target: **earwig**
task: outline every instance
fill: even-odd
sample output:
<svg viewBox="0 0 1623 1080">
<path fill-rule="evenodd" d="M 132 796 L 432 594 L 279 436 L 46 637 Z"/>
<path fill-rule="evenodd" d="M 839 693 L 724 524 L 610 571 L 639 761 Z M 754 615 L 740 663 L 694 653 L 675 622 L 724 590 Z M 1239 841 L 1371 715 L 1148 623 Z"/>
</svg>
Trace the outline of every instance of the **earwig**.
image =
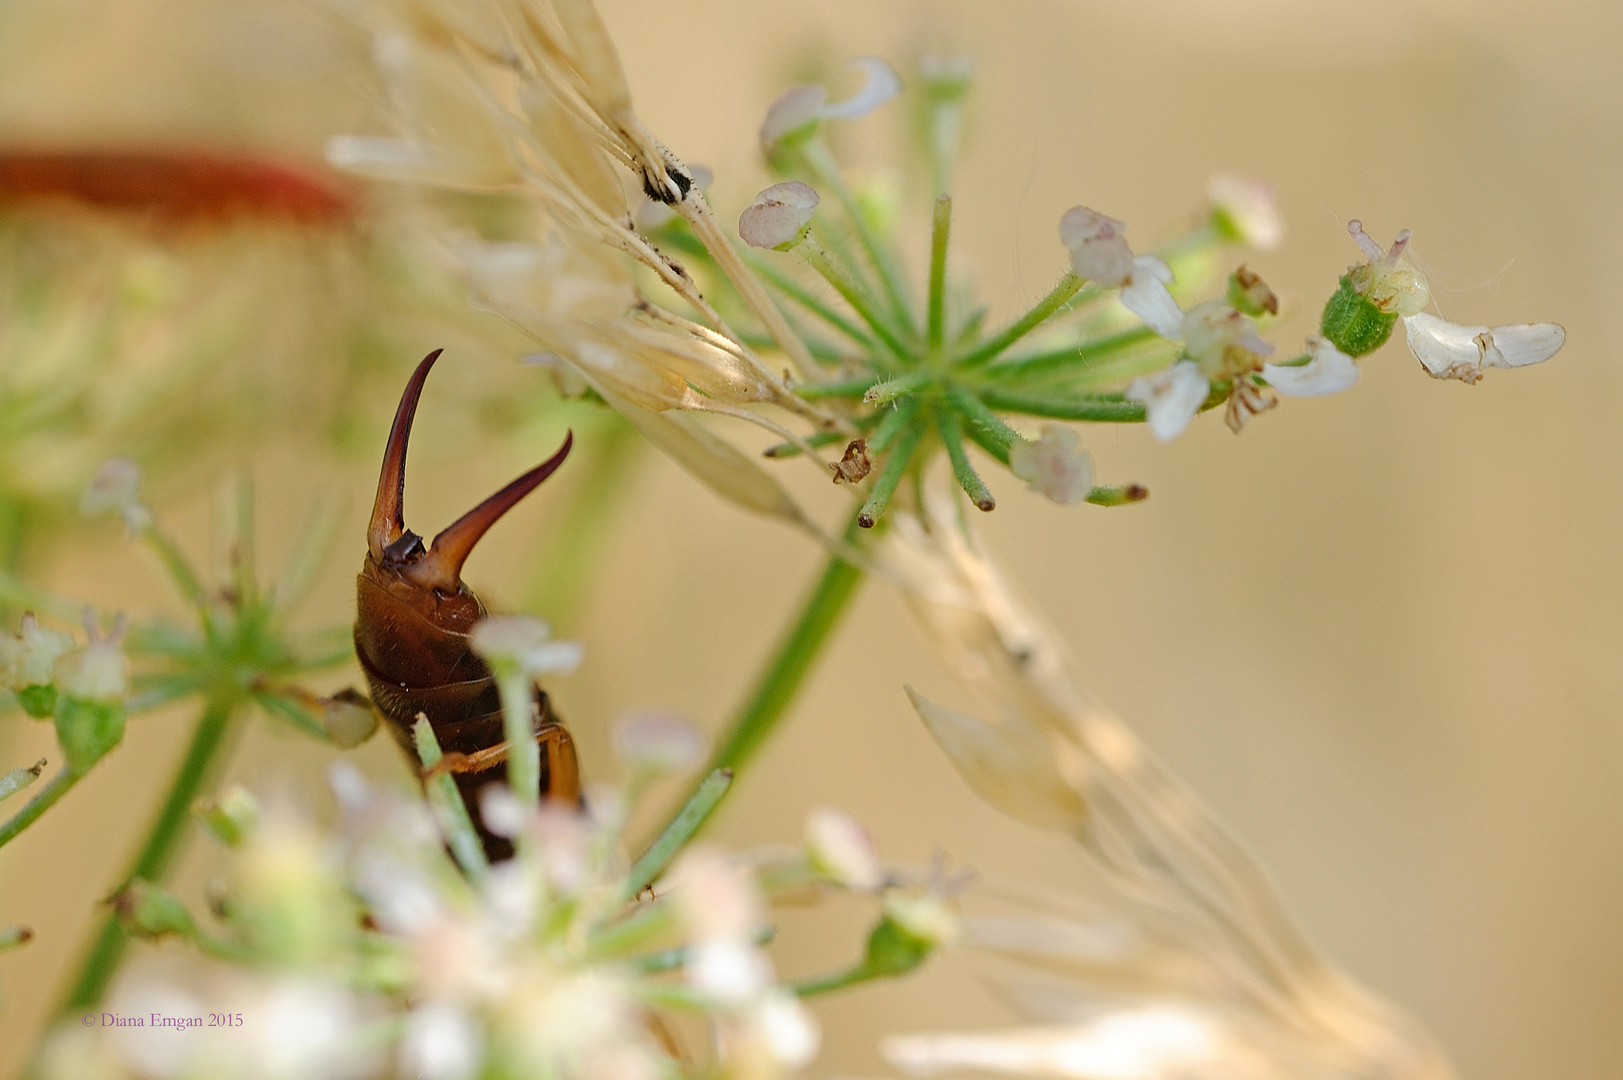
<svg viewBox="0 0 1623 1080">
<path fill-rule="evenodd" d="M 392 736 L 421 774 L 422 766 L 412 733 L 418 716 L 426 717 L 445 755 L 440 767 L 452 774 L 491 860 L 510 858 L 512 844 L 484 829 L 479 812 L 479 791 L 490 783 L 506 780 L 504 726 L 499 694 L 490 669 L 470 648 L 469 633 L 487 610 L 459 578 L 463 564 L 477 542 L 498 519 L 561 466 L 572 446 L 572 433 L 552 457 L 514 480 L 439 533 L 425 549 L 422 538 L 405 528 L 402 511 L 407 444 L 424 381 L 441 352 L 437 349 L 420 363 L 406 387 L 392 424 L 367 535 L 368 550 L 359 579 L 354 637 L 357 657 Z M 579 799 L 578 769 L 572 739 L 553 712 L 547 693 L 535 688 L 532 727 L 542 748 L 542 796 L 574 805 Z"/>
</svg>

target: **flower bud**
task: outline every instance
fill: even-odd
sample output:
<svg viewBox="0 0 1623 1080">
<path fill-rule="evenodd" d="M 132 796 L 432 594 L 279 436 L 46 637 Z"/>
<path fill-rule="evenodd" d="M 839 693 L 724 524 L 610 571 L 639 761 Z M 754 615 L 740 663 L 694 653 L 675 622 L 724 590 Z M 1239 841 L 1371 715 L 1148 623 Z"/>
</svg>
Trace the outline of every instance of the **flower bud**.
<svg viewBox="0 0 1623 1080">
<path fill-rule="evenodd" d="M 74 647 L 74 638 L 68 633 L 39 626 L 33 612 L 23 614 L 17 635 L 0 635 L 0 685 L 17 692 L 32 687 L 42 687 L 52 682 L 51 671 L 57 659 Z M 49 716 L 50 710 L 48 706 L 43 714 L 29 710 L 32 716 Z"/>
<path fill-rule="evenodd" d="M 0 801 L 22 790 L 39 778 L 47 763 L 43 757 L 32 766 L 14 769 L 0 775 Z"/>
<path fill-rule="evenodd" d="M 786 91 L 770 106 L 759 133 L 763 150 L 771 156 L 812 136 L 823 119 L 850 119 L 866 115 L 896 96 L 901 91 L 901 83 L 893 68 L 880 57 L 868 56 L 854 59 L 851 64 L 862 69 L 864 80 L 862 87 L 851 97 L 832 104 L 826 104 L 827 92 L 821 85 L 802 85 Z"/>
<path fill-rule="evenodd" d="M 1213 228 L 1224 239 L 1264 251 L 1278 248 L 1284 239 L 1284 223 L 1277 204 L 1276 191 L 1272 185 L 1219 173 L 1209 178 L 1207 190 Z"/>
<path fill-rule="evenodd" d="M 1277 316 L 1279 309 L 1278 298 L 1260 276 L 1242 265 L 1229 278 L 1227 299 L 1230 305 L 1247 316 L 1258 317 L 1265 313 Z"/>
<path fill-rule="evenodd" d="M 127 933 L 142 939 L 153 940 L 172 933 L 191 938 L 196 932 L 196 926 L 183 904 L 173 895 L 154 883 L 136 878 L 116 893 L 111 900 L 116 915 Z"/>
<path fill-rule="evenodd" d="M 820 807 L 812 811 L 806 827 L 806 845 L 810 863 L 814 870 L 850 889 L 865 892 L 874 892 L 884 884 L 885 876 L 871 837 L 861 824 L 843 813 Z"/>
<path fill-rule="evenodd" d="M 957 102 L 967 93 L 974 74 L 974 59 L 966 54 L 940 54 L 932 53 L 921 56 L 918 61 L 917 70 L 924 93 L 930 102 L 943 104 Z"/>
<path fill-rule="evenodd" d="M 804 239 L 820 198 L 810 186 L 798 181 L 789 181 L 772 186 L 759 193 L 754 203 L 741 214 L 738 234 L 750 245 L 759 248 L 777 250 L 789 250 Z"/>
<path fill-rule="evenodd" d="M 928 947 L 956 942 L 962 933 L 961 920 L 942 895 L 934 892 L 916 894 L 893 893 L 885 898 L 885 919 L 917 941 Z"/>
<path fill-rule="evenodd" d="M 378 715 L 368 699 L 353 688 L 346 688 L 329 698 L 323 700 L 322 720 L 324 729 L 333 743 L 341 749 L 352 749 L 367 741 L 379 727 Z"/>
<path fill-rule="evenodd" d="M 238 847 L 256 830 L 261 818 L 261 810 L 258 800 L 238 783 L 216 797 L 198 799 L 192 806 L 192 814 L 203 827 L 228 847 Z"/>
</svg>

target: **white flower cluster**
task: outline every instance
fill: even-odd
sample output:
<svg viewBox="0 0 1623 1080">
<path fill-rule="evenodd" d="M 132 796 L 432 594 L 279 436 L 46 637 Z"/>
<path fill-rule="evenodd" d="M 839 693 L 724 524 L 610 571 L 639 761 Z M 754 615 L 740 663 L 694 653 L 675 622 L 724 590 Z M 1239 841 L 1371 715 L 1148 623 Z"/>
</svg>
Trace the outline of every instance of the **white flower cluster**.
<svg viewBox="0 0 1623 1080">
<path fill-rule="evenodd" d="M 1120 289 L 1119 300 L 1158 335 L 1182 346 L 1179 358 L 1168 368 L 1136 379 L 1126 388 L 1126 399 L 1144 404 L 1152 433 L 1163 442 L 1178 437 L 1215 393 L 1226 393 L 1228 426 L 1238 433 L 1250 417 L 1277 404 L 1264 387 L 1288 397 L 1318 397 L 1352 388 L 1360 375 L 1355 359 L 1331 340 L 1327 314 L 1326 334 L 1308 338 L 1306 355 L 1283 365 L 1268 362 L 1275 348 L 1259 336 L 1257 322 L 1228 299 L 1210 300 L 1183 312 L 1167 288 L 1174 278 L 1166 263 L 1155 256 L 1135 256 L 1125 241 L 1126 224 L 1084 207 L 1074 207 L 1061 216 L 1059 238 L 1069 251 L 1074 272 L 1095 285 Z M 1405 257 L 1410 233 L 1402 232 L 1389 250 L 1382 250 L 1355 219 L 1347 228 L 1367 260 L 1351 269 L 1342 292 L 1367 307 L 1369 319 L 1403 320 L 1410 349 L 1431 377 L 1476 383 L 1486 367 L 1515 368 L 1547 360 L 1564 344 L 1564 330 L 1553 322 L 1494 327 L 1457 325 L 1424 312 L 1431 295 L 1424 275 Z M 1263 247 L 1278 240 L 1277 218 L 1264 212 L 1264 194 L 1227 180 L 1212 193 L 1225 199 L 1219 209 L 1234 229 L 1241 222 Z M 1360 356 L 1385 341 L 1387 329 L 1367 347 L 1348 345 Z"/>
<path fill-rule="evenodd" d="M 483 1076 L 569 1080 L 664 1080 L 697 1075 L 771 1080 L 808 1064 L 819 1047 L 819 1029 L 793 989 L 779 982 L 763 948 L 773 934 L 759 880 L 774 875 L 798 893 L 821 886 L 884 898 L 882 925 L 896 925 L 927 949 L 957 935 L 956 917 L 934 890 L 921 891 L 886 873 L 864 828 L 838 812 L 818 809 L 809 820 L 804 849 L 787 858 L 738 858 L 703 843 L 689 849 L 651 883 L 623 858 L 620 835 L 630 805 L 625 791 L 599 792 L 590 809 L 527 808 L 498 786 L 481 807 L 486 826 L 513 839 L 517 856 L 467 877 L 448 858 L 441 829 L 423 802 L 379 791 L 342 762 L 330 773 L 342 827 L 327 834 L 287 807 L 263 806 L 239 788 L 201 808 L 204 825 L 236 850 L 228 887 L 215 899 L 220 929 L 202 930 L 173 896 L 141 882 L 125 915 L 136 934 L 183 933 L 210 956 L 250 963 L 224 969 L 206 989 L 135 973 L 103 1008 L 112 1017 L 194 1016 L 225 1009 L 238 1020 L 205 1030 L 132 1024 L 63 1025 L 47 1043 L 39 1074 L 48 1080 L 149 1078 L 347 1080 L 403 1076 L 432 1080 L 471 1080 Z M 674 717 L 646 713 L 628 718 L 615 733 L 633 792 L 651 773 L 690 766 L 704 751 L 703 737 Z M 682 1014 L 704 1021 L 709 1039 L 683 1040 Z"/>
</svg>

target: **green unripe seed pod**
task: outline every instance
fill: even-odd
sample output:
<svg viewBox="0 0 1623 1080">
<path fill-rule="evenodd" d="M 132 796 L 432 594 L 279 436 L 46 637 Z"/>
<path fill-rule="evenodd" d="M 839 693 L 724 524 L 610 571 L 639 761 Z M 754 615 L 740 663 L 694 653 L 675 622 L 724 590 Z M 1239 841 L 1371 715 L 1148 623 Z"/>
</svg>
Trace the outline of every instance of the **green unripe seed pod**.
<svg viewBox="0 0 1623 1080">
<path fill-rule="evenodd" d="M 1355 288 L 1349 276 L 1340 277 L 1339 288 L 1326 303 L 1322 313 L 1320 333 L 1343 353 L 1352 358 L 1362 357 L 1376 350 L 1388 340 L 1398 318 L 1397 314 L 1382 311 L 1365 295 Z"/>
</svg>

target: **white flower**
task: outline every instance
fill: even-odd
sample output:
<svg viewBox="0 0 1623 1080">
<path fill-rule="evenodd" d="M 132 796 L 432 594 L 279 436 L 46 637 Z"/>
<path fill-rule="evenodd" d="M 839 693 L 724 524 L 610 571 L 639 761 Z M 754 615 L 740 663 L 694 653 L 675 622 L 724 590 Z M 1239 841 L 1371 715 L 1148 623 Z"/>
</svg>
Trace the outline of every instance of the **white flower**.
<svg viewBox="0 0 1623 1080">
<path fill-rule="evenodd" d="M 1516 368 L 1542 362 L 1558 352 L 1565 340 L 1565 328 L 1553 323 L 1520 324 L 1494 327 L 1457 325 L 1424 312 L 1403 318 L 1410 349 L 1431 377 L 1442 379 L 1458 379 L 1472 385 L 1480 379 L 1484 368 Z"/>
<path fill-rule="evenodd" d="M 765 995 L 751 1011 L 748 1019 L 749 1029 L 781 1067 L 792 1070 L 802 1068 L 814 1058 L 820 1043 L 820 1034 L 815 1020 L 797 998 L 785 992 L 777 991 Z"/>
<path fill-rule="evenodd" d="M 1209 179 L 1207 187 L 1208 198 L 1220 229 L 1242 243 L 1257 250 L 1272 250 L 1280 246 L 1284 237 L 1284 221 L 1277 204 L 1277 192 L 1273 185 L 1226 174 L 1215 174 Z"/>
<path fill-rule="evenodd" d="M 1197 363 L 1191 360 L 1181 360 L 1159 373 L 1134 379 L 1125 392 L 1126 399 L 1146 404 L 1147 420 L 1153 434 L 1159 441 L 1171 441 L 1183 432 L 1209 396 L 1210 382 Z"/>
<path fill-rule="evenodd" d="M 408 1016 L 400 1047 L 400 1062 L 402 1075 L 429 1080 L 469 1080 L 477 1074 L 483 1057 L 483 1035 L 477 1022 L 462 1010 L 444 1005 L 429 1004 L 415 1010 Z"/>
<path fill-rule="evenodd" d="M 31 611 L 22 615 L 17 635 L 0 635 L 0 685 L 11 690 L 19 690 L 31 686 L 51 683 L 53 666 L 59 658 L 74 648 L 75 643 L 72 635 L 62 631 L 41 627 Z"/>
<path fill-rule="evenodd" d="M 252 1012 L 256 1063 L 261 1075 L 276 1080 L 293 1080 L 350 1075 L 355 1071 L 349 1061 L 355 1057 L 358 1048 L 353 1036 L 361 1020 L 353 1000 L 345 989 L 321 982 L 290 979 L 274 984 Z"/>
<path fill-rule="evenodd" d="M 809 135 L 822 120 L 856 118 L 867 114 L 895 97 L 901 90 L 900 79 L 888 63 L 879 57 L 869 56 L 852 59 L 851 64 L 863 70 L 864 84 L 852 97 L 833 104 L 826 104 L 827 89 L 817 84 L 797 86 L 785 92 L 770 106 L 759 133 L 761 145 L 769 151 L 785 141 Z"/>
<path fill-rule="evenodd" d="M 104 463 L 94 476 L 81 497 L 80 512 L 90 517 L 109 511 L 119 513 L 130 532 L 141 532 L 153 523 L 152 512 L 139 500 L 140 468 L 129 458 L 115 457 Z"/>
<path fill-rule="evenodd" d="M 611 736 L 617 756 L 631 770 L 658 774 L 681 773 L 691 768 L 702 760 L 708 750 L 708 739 L 702 731 L 681 717 L 659 712 L 640 712 L 622 716 L 611 727 Z"/>
<path fill-rule="evenodd" d="M 1121 288 L 1120 301 L 1162 337 L 1178 338 L 1183 315 L 1166 287 L 1173 279 L 1171 270 L 1164 261 L 1154 256 L 1134 256 L 1125 238 L 1126 224 L 1079 205 L 1066 211 L 1061 219 L 1059 229 L 1062 244 L 1070 251 L 1073 271 L 1096 286 Z"/>
<path fill-rule="evenodd" d="M 699 941 L 750 940 L 765 923 L 764 911 L 753 880 L 741 865 L 712 848 L 700 845 L 687 850 L 671 873 L 675 900 L 692 937 Z"/>
<path fill-rule="evenodd" d="M 1360 371 L 1355 361 L 1341 352 L 1328 340 L 1315 336 L 1309 338 L 1307 343 L 1311 358 L 1307 364 L 1292 366 L 1265 364 L 1262 373 L 1268 384 L 1280 393 L 1290 397 L 1310 397 L 1332 394 L 1348 389 L 1358 382 Z"/>
<path fill-rule="evenodd" d="M 1277 401 L 1263 392 L 1250 377 L 1264 368 L 1263 357 L 1271 354 L 1274 348 L 1256 334 L 1256 323 L 1224 300 L 1211 300 L 1182 313 L 1178 333 L 1184 345 L 1184 359 L 1158 374 L 1135 379 L 1126 392 L 1127 399 L 1145 403 L 1152 432 L 1166 442 L 1184 431 L 1209 394 L 1212 382 L 1228 382 L 1229 388 L 1225 421 L 1238 434 L 1249 417 L 1274 406 Z"/>
<path fill-rule="evenodd" d="M 801 181 L 789 181 L 774 185 L 760 192 L 752 205 L 742 212 L 739 224 L 739 235 L 746 243 L 758 248 L 787 251 L 804 238 L 820 199 L 814 189 Z"/>
<path fill-rule="evenodd" d="M 861 824 L 849 816 L 829 808 L 816 808 L 809 815 L 806 830 L 806 845 L 813 867 L 850 889 L 867 892 L 877 891 L 884 882 L 885 875 L 871 836 Z"/>
<path fill-rule="evenodd" d="M 1026 481 L 1030 490 L 1035 491 L 1062 505 L 1077 505 L 1085 500 L 1093 487 L 1094 465 L 1091 455 L 1081 447 L 1080 437 L 1071 429 L 1059 424 L 1044 423 L 1039 440 L 1018 442 L 1009 449 L 1009 466 L 1016 477 Z"/>
<path fill-rule="evenodd" d="M 544 621 L 530 616 L 488 616 L 475 626 L 470 636 L 470 643 L 475 652 L 494 665 L 511 664 L 528 676 L 571 672 L 579 666 L 583 657 L 583 647 L 577 642 L 549 642 L 550 628 Z"/>
<path fill-rule="evenodd" d="M 753 1000 L 769 986 L 772 980 L 771 968 L 758 949 L 746 941 L 734 939 L 719 939 L 695 945 L 686 967 L 689 982 L 697 989 L 721 1004 L 738 1005 Z"/>
<path fill-rule="evenodd" d="M 1121 303 L 1141 319 L 1151 329 L 1163 337 L 1176 338 L 1182 325 L 1184 314 L 1175 301 L 1167 287 L 1173 280 L 1173 273 L 1164 261 L 1155 256 L 1136 256 L 1133 261 L 1133 272 L 1123 284 L 1119 298 Z"/>
<path fill-rule="evenodd" d="M 1126 223 L 1109 217 L 1087 207 L 1077 206 L 1066 211 L 1060 219 L 1059 232 L 1062 243 L 1070 252 L 1073 269 L 1078 276 L 1103 287 L 1115 287 L 1126 281 L 1133 273 L 1133 256 L 1125 237 Z"/>
<path fill-rule="evenodd" d="M 51 680 L 65 696 L 87 701 L 110 702 L 120 701 L 130 692 L 130 662 L 120 647 L 126 624 L 122 615 L 110 634 L 103 636 L 94 616 L 87 610 L 85 618 L 88 640 L 86 645 L 62 654 L 51 666 Z"/>
</svg>

